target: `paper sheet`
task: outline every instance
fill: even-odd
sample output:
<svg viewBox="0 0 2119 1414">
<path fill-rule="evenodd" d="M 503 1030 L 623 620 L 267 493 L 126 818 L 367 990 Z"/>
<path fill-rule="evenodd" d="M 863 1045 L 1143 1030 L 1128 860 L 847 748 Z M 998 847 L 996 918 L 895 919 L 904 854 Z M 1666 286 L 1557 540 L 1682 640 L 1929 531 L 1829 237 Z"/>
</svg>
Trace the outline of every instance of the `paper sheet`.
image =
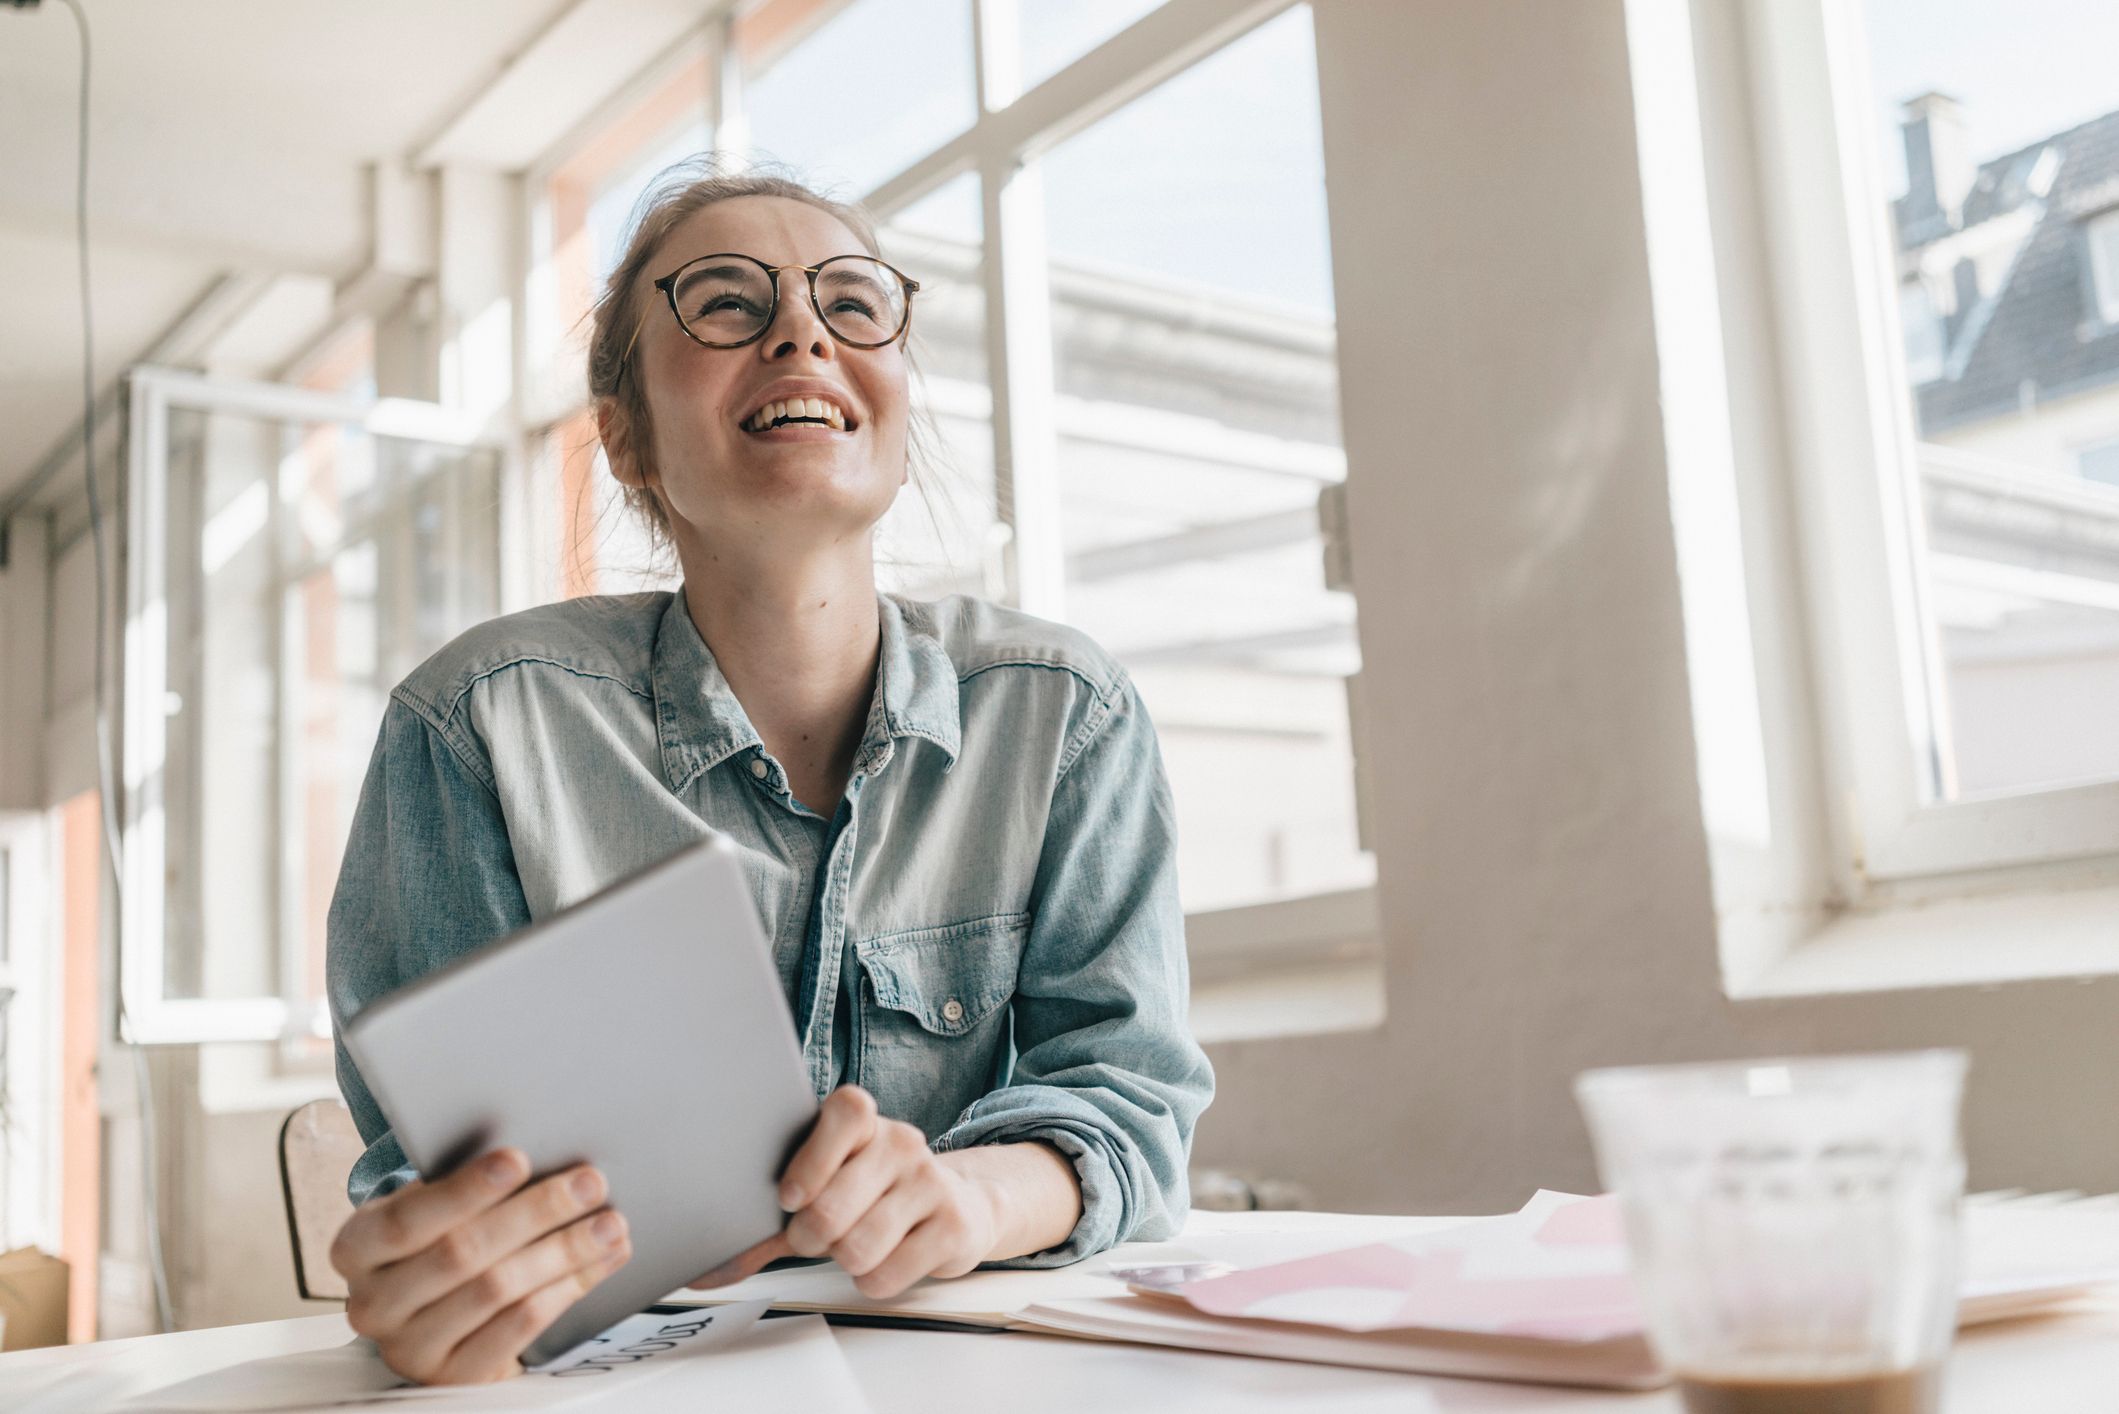
<svg viewBox="0 0 2119 1414">
<path fill-rule="evenodd" d="M 115 1407 L 127 1414 L 255 1414 L 259 1411 L 334 1410 L 407 1406 L 439 1410 L 588 1410 L 636 1406 L 647 1386 L 656 1405 L 666 1407 L 728 1407 L 770 1411 L 865 1411 L 868 1407 L 827 1326 L 814 1316 L 762 1321 L 763 1302 L 676 1314 L 637 1314 L 559 1358 L 507 1381 L 477 1386 L 435 1387 L 408 1384 L 385 1366 L 370 1340 L 236 1365 L 145 1394 Z"/>
<path fill-rule="evenodd" d="M 1014 1314 L 1034 1304 L 1122 1295 L 1125 1284 L 1107 1274 L 1111 1267 L 1163 1262 L 1211 1260 L 1249 1267 L 1461 1225 L 1474 1219 L 1354 1215 L 1293 1212 L 1193 1213 L 1181 1237 L 1169 1241 L 1128 1243 L 1067 1268 L 983 1270 L 955 1279 L 922 1281 L 898 1297 L 883 1301 L 863 1296 L 843 1270 L 832 1262 L 763 1273 L 727 1287 L 673 1292 L 666 1300 L 682 1305 L 767 1300 L 782 1308 L 857 1312 L 947 1320 L 1006 1327 Z"/>
<path fill-rule="evenodd" d="M 1294 1322 L 1352 1332 L 1426 1330 L 1575 1342 L 1607 1341 L 1639 1334 L 1643 1322 L 1631 1290 L 1622 1216 L 1615 1196 L 1581 1197 L 1540 1190 L 1517 1214 L 1186 1282 L 1170 1293 L 1210 1316 Z M 2038 1310 L 2098 1284 L 2119 1281 L 2119 1214 L 2063 1209 L 1972 1208 L 1965 1215 L 1966 1264 L 1959 1321 L 1969 1324 Z"/>
</svg>

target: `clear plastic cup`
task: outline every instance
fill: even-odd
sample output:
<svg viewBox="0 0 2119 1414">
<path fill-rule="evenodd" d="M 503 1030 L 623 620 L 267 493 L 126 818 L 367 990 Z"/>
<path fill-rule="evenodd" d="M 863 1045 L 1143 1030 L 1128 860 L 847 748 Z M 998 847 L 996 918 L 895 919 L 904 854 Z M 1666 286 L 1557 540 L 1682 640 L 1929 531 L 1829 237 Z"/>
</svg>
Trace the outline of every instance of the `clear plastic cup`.
<svg viewBox="0 0 2119 1414">
<path fill-rule="evenodd" d="M 1652 1343 L 1696 1414 L 1930 1414 L 1939 1406 L 1942 1364 L 1955 1329 L 1964 1169 L 1958 1121 L 1966 1062 L 1963 1052 L 1939 1050 L 1889 1055 L 1805 1058 L 1595 1070 L 1576 1081 L 1606 1187 L 1621 1196 L 1636 1284 Z"/>
</svg>

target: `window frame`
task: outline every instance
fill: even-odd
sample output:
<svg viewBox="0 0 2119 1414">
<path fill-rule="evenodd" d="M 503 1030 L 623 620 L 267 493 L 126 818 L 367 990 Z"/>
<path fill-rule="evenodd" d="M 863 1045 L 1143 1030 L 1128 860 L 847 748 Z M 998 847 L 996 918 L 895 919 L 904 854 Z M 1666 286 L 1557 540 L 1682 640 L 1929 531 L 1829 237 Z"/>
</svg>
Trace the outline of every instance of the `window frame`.
<svg viewBox="0 0 2119 1414">
<path fill-rule="evenodd" d="M 1819 0 L 1736 8 L 1748 70 L 1735 75 L 1754 104 L 1754 148 L 1710 152 L 1750 178 L 1764 222 L 1764 266 L 1778 328 L 1747 333 L 1779 347 L 1750 349 L 1778 373 L 1779 425 L 1794 517 L 1796 587 L 1806 604 L 1804 631 L 1823 746 L 1826 801 L 1835 875 L 1845 904 L 1881 903 L 1900 890 L 1945 882 L 1959 889 L 2022 886 L 2034 871 L 2069 863 L 2091 871 L 2119 862 L 2119 780 L 1953 800 L 1929 798 L 1921 761 L 1942 759 L 1947 718 L 1938 647 L 1920 566 L 1926 551 L 1909 383 L 1895 309 L 1899 285 L 1873 140 L 1865 37 L 1857 7 Z M 1723 0 L 1693 0 L 1696 18 L 1730 24 Z"/>
<path fill-rule="evenodd" d="M 328 1034 L 328 1017 L 312 1014 L 295 988 L 305 963 L 299 930 L 288 928 L 282 915 L 268 944 L 283 985 L 280 994 L 177 999 L 166 996 L 166 821 L 161 793 L 134 784 L 159 770 L 172 740 L 163 706 L 168 685 L 168 426 L 171 412 L 192 411 L 361 426 L 370 436 L 394 437 L 497 453 L 501 450 L 475 419 L 432 404 L 385 398 L 372 401 L 277 384 L 252 384 L 142 365 L 127 374 L 128 420 L 122 651 L 124 693 L 120 713 L 120 822 L 123 876 L 119 902 L 119 986 L 124 1005 L 125 1039 L 133 1044 L 189 1044 L 213 1041 L 300 1042 L 301 1038 Z M 286 862 L 275 854 L 272 868 L 284 872 Z"/>
</svg>

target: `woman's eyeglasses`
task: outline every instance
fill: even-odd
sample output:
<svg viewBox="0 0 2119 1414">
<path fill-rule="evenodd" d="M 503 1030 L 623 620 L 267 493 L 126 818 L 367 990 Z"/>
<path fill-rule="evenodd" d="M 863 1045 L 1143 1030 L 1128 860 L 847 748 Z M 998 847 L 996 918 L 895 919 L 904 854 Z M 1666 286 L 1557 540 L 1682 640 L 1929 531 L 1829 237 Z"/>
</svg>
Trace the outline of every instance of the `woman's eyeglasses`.
<svg viewBox="0 0 2119 1414">
<path fill-rule="evenodd" d="M 882 348 L 903 336 L 909 325 L 911 297 L 920 284 L 880 259 L 862 255 L 838 255 L 813 266 L 772 266 L 747 255 L 721 253 L 698 257 L 652 283 L 663 293 L 684 334 L 708 348 L 741 348 L 766 334 L 778 312 L 780 272 L 799 269 L 807 278 L 811 305 L 834 338 L 854 348 Z M 639 335 L 638 325 L 621 364 L 621 375 Z"/>
</svg>

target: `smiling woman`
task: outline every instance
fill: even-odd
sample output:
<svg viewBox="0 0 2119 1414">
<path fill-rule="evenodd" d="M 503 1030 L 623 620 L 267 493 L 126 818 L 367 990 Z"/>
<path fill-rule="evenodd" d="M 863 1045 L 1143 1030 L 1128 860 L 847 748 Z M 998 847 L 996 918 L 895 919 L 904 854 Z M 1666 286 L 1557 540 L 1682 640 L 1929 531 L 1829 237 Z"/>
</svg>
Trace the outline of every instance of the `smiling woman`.
<svg viewBox="0 0 2119 1414">
<path fill-rule="evenodd" d="M 1186 1023 L 1187 979 L 1170 794 L 1154 729 L 1125 670 L 1081 632 L 968 597 L 923 602 L 877 591 L 875 530 L 932 445 L 906 348 L 919 280 L 881 261 L 868 219 L 783 175 L 678 167 L 652 187 L 594 312 L 588 376 L 608 467 L 682 567 L 681 591 L 574 599 L 482 624 L 417 668 L 392 694 L 330 914 L 330 992 L 338 1027 L 377 997 L 718 831 L 743 857 L 822 1113 L 780 1178 L 786 1228 L 702 1281 L 738 1279 L 780 1255 L 831 1256 L 876 1297 L 988 1263 L 1063 1265 L 1125 1240 L 1170 1236 L 1187 1211 L 1186 1158 L 1213 1076 Z M 498 1378 L 557 1313 L 629 1259 L 625 1229 L 592 1165 L 530 1183 L 521 1155 L 504 1150 L 428 1184 L 409 1168 L 384 1116 L 342 1047 L 339 1079 L 368 1147 L 350 1183 L 360 1208 L 333 1253 L 351 1291 L 348 1316 L 400 1372 L 434 1382 Z"/>
</svg>

